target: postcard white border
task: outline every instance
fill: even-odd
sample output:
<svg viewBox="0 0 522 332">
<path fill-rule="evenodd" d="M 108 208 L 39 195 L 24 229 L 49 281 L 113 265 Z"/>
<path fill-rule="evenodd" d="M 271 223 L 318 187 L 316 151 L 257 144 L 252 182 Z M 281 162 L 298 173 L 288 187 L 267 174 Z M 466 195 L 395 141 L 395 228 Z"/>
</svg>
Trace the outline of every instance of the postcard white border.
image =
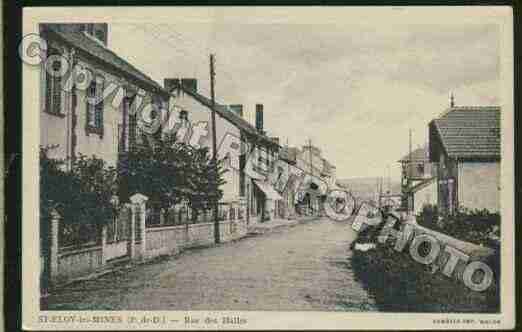
<svg viewBox="0 0 522 332">
<path fill-rule="evenodd" d="M 335 23 L 348 25 L 355 24 L 367 24 L 368 20 L 387 21 L 392 26 L 406 21 L 412 24 L 491 23 L 498 24 L 501 30 L 502 151 L 501 174 L 502 237 L 501 314 L 439 314 L 391 313 L 241 311 L 237 312 L 183 311 L 51 311 L 43 312 L 39 310 L 39 278 L 38 201 L 39 197 L 38 170 L 39 116 L 33 111 L 39 109 L 39 72 L 30 66 L 23 65 L 23 165 L 22 256 L 22 279 L 23 325 L 24 329 L 49 330 L 79 329 L 84 330 L 134 330 L 241 329 L 249 330 L 292 329 L 296 330 L 363 329 L 513 329 L 515 320 L 514 259 L 514 196 L 513 69 L 513 25 L 512 8 L 504 6 L 477 6 L 473 7 L 258 7 L 177 7 L 173 12 L 161 7 L 56 7 L 23 8 L 23 34 L 37 33 L 39 22 L 146 22 L 152 20 L 156 23 L 173 21 L 174 16 L 178 21 L 206 22 L 218 19 L 244 22 L 244 18 L 248 16 L 248 22 L 269 24 L 278 22 L 297 23 L 305 21 L 311 24 Z M 58 323 L 40 323 L 38 319 L 40 314 L 53 315 L 118 315 L 124 318 L 122 324 L 102 324 L 90 325 Z M 247 324 L 238 326 L 208 325 L 187 326 L 182 321 L 187 314 L 199 317 L 233 315 L 247 319 Z M 132 326 L 126 323 L 126 318 L 133 315 L 144 316 L 165 316 L 179 319 L 180 323 Z M 434 324 L 433 319 L 500 319 L 501 325 L 459 324 Z"/>
</svg>

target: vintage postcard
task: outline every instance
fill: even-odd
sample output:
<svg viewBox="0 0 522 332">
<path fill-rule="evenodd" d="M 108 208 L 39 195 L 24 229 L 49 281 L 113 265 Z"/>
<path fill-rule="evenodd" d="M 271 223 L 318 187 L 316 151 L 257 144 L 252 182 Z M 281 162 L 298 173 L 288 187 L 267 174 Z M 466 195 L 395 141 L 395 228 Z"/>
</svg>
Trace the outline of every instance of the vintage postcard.
<svg viewBox="0 0 522 332">
<path fill-rule="evenodd" d="M 44 7 L 23 9 L 23 38 L 17 48 L 23 65 L 23 327 L 30 330 L 114 330 L 505 329 L 515 326 L 514 289 L 513 24 L 511 7 L 463 7 Z"/>
</svg>

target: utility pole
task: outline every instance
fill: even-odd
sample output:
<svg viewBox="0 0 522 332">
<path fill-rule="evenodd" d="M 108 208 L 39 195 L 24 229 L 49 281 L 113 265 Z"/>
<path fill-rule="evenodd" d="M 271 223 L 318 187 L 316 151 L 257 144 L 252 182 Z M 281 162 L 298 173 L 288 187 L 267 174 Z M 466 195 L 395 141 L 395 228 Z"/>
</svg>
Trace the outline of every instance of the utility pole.
<svg viewBox="0 0 522 332">
<path fill-rule="evenodd" d="M 408 187 L 407 208 L 408 211 L 412 210 L 413 193 L 410 193 L 409 190 L 411 186 L 412 176 L 412 172 L 411 170 L 413 166 L 412 163 L 412 130 L 410 127 L 409 132 L 409 145 L 408 172 L 407 189 Z"/>
<path fill-rule="evenodd" d="M 312 142 L 310 138 L 309 139 L 309 157 L 310 169 L 310 173 L 313 179 L 313 172 L 312 155 Z M 309 201 L 309 209 L 310 207 L 313 211 L 312 195 L 310 192 Z"/>
<path fill-rule="evenodd" d="M 215 242 L 216 244 L 220 243 L 219 221 L 218 218 L 218 201 L 217 194 L 218 190 L 217 185 L 217 155 L 216 130 L 215 109 L 215 105 L 214 76 L 215 78 L 214 63 L 215 59 L 213 54 L 210 54 L 210 72 L 211 94 L 211 114 L 212 136 L 212 166 L 214 174 L 212 176 L 213 187 L 214 191 L 213 202 L 214 232 Z"/>
<path fill-rule="evenodd" d="M 312 142 L 310 138 L 309 140 L 309 160 L 310 168 L 310 172 L 313 178 L 313 172 L 312 155 Z"/>
<path fill-rule="evenodd" d="M 383 177 L 381 176 L 379 180 L 379 208 L 381 208 L 382 204 L 382 193 L 383 181 Z"/>
<path fill-rule="evenodd" d="M 388 175 L 388 190 L 391 195 L 391 168 L 390 164 L 387 165 Z"/>
</svg>

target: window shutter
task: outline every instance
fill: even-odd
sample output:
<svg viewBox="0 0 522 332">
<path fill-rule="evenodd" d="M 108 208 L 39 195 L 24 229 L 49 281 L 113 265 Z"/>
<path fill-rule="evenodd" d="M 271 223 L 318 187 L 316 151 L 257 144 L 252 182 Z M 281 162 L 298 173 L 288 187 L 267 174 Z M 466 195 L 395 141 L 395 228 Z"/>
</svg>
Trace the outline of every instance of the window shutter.
<svg viewBox="0 0 522 332">
<path fill-rule="evenodd" d="M 87 127 L 93 127 L 95 124 L 93 111 L 94 109 L 94 105 L 92 105 L 89 101 L 89 99 L 92 99 L 95 95 L 95 89 L 96 85 L 94 79 L 90 84 L 86 92 L 87 93 L 86 104 L 86 113 Z"/>
<path fill-rule="evenodd" d="M 96 95 L 98 103 L 96 104 L 95 108 L 96 120 L 95 118 L 96 127 L 100 129 L 103 128 L 103 92 L 104 84 L 103 80 L 99 80 L 96 84 Z"/>
<path fill-rule="evenodd" d="M 129 116 L 129 150 L 132 149 L 134 149 L 136 141 L 136 124 L 137 120 L 136 118 L 136 114 L 134 114 Z"/>
<path fill-rule="evenodd" d="M 52 88 L 53 82 L 52 78 L 50 74 L 46 72 L 45 74 L 46 76 L 46 92 L 45 109 L 47 112 L 51 112 L 52 108 L 53 89 Z"/>
<path fill-rule="evenodd" d="M 55 113 L 61 113 L 61 77 L 59 76 L 54 76 L 53 78 L 52 76 L 53 84 L 53 110 L 51 110 Z M 60 71 L 61 67 L 61 63 L 57 61 L 53 62 L 54 68 L 55 66 L 54 71 L 56 72 Z"/>
<path fill-rule="evenodd" d="M 46 78 L 46 93 L 45 110 L 50 113 L 58 114 L 61 113 L 61 76 L 52 76 L 44 67 Z M 60 71 L 61 62 L 55 61 L 51 63 L 54 71 Z M 52 55 L 58 55 L 61 53 L 54 49 L 49 49 L 47 56 L 48 57 Z"/>
</svg>

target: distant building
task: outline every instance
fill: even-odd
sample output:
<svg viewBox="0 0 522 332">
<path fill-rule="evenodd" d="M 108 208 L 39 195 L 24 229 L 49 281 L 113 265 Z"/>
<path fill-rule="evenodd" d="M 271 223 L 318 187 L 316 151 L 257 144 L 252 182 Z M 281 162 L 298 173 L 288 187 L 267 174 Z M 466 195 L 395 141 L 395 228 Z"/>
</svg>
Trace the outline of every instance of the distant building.
<svg viewBox="0 0 522 332">
<path fill-rule="evenodd" d="M 321 213 L 324 201 L 328 190 L 336 187 L 336 168 L 322 156 L 322 152 L 319 148 L 309 143 L 302 146 L 302 148 L 297 150 L 296 161 L 296 167 L 301 170 L 306 174 L 309 175 L 301 185 L 298 192 L 305 193 L 305 197 L 296 197 L 299 202 L 307 206 L 314 214 Z"/>
<path fill-rule="evenodd" d="M 414 150 L 399 160 L 401 164 L 402 168 L 402 178 L 403 182 L 410 180 L 411 181 L 421 181 L 432 177 L 436 175 L 436 169 L 434 169 L 429 159 L 429 150 L 427 146 L 419 147 Z"/>
<path fill-rule="evenodd" d="M 459 206 L 471 209 L 487 209 L 491 211 L 499 211 L 500 203 L 500 107 L 492 106 L 453 106 L 437 119 L 432 120 L 429 124 L 429 148 L 430 162 L 436 163 L 438 183 L 438 208 L 443 213 L 454 213 Z"/>
<path fill-rule="evenodd" d="M 433 205 L 437 205 L 437 196 L 436 169 L 429 159 L 429 151 L 427 147 L 419 147 L 399 160 L 402 167 L 401 183 L 402 201 L 402 206 L 417 214 L 421 211 L 423 206 L 428 204 Z"/>
<path fill-rule="evenodd" d="M 295 207 L 297 200 L 297 187 L 298 183 L 296 174 L 297 174 L 301 171 L 296 166 L 297 161 L 298 149 L 294 147 L 285 146 L 281 148 L 279 155 L 279 159 L 276 163 L 276 168 L 274 171 L 273 176 L 275 177 L 272 181 L 276 190 L 280 193 L 283 198 L 282 203 L 278 208 L 278 215 L 283 218 L 291 218 L 295 216 L 297 211 L 296 211 Z"/>
</svg>

